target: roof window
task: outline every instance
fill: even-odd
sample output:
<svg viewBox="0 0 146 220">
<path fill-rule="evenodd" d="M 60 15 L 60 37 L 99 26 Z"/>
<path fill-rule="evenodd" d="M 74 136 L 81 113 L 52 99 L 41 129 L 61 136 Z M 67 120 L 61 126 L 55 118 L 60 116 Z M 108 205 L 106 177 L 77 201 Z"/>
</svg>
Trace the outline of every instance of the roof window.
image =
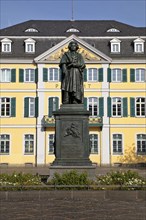
<svg viewBox="0 0 146 220">
<path fill-rule="evenodd" d="M 110 28 L 112 29 L 108 29 L 107 32 L 121 32 L 119 30 L 115 28 Z"/>
<path fill-rule="evenodd" d="M 110 41 L 111 45 L 111 53 L 120 53 L 120 45 L 121 41 L 119 39 L 115 38 Z"/>
<path fill-rule="evenodd" d="M 81 32 L 77 29 L 75 28 L 71 28 L 66 31 L 67 32 Z"/>
<path fill-rule="evenodd" d="M 1 49 L 2 47 L 2 51 L 0 52 L 9 53 L 11 52 L 11 45 L 12 41 L 10 39 L 6 38 L 5 38 L 1 40 L 2 45 Z"/>
<path fill-rule="evenodd" d="M 34 53 L 35 51 L 35 43 L 36 41 L 30 38 L 28 39 L 27 39 L 23 42 L 25 42 L 25 52 L 28 53 Z"/>
<path fill-rule="evenodd" d="M 34 28 L 29 28 L 24 31 L 26 32 L 38 32 L 38 30 Z"/>
<path fill-rule="evenodd" d="M 144 42 L 146 42 L 142 39 L 140 38 L 136 38 L 138 39 L 134 40 L 134 52 L 137 53 L 144 53 Z"/>
</svg>

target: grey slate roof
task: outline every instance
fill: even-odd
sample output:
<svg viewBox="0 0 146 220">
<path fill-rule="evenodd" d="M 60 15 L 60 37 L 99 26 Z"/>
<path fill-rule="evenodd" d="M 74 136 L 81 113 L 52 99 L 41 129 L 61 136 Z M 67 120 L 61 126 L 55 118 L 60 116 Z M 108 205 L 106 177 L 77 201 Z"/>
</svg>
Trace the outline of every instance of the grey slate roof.
<svg viewBox="0 0 146 220">
<path fill-rule="evenodd" d="M 78 37 L 79 36 L 114 36 L 112 35 L 119 36 L 133 36 L 146 35 L 146 28 L 144 28 L 134 27 L 117 21 L 111 20 L 77 20 L 73 21 L 67 20 L 31 20 L 13 26 L 2 29 L 1 28 L 0 35 L 3 36 L 1 35 L 14 36 L 12 35 L 19 36 L 33 35 L 32 34 L 24 31 L 28 28 L 34 28 L 38 30 L 40 32 L 33 33 L 34 36 L 69 36 L 67 35 L 71 33 L 66 33 L 67 30 L 71 28 L 75 28 L 79 30 L 81 32 L 76 33 Z M 120 32 L 118 33 L 107 33 L 107 30 L 111 28 L 115 28 L 120 30 Z"/>
<path fill-rule="evenodd" d="M 146 36 L 146 27 L 139 28 L 135 27 L 115 21 L 98 21 L 100 20 L 94 21 L 84 21 L 47 21 L 35 20 L 31 20 L 6 28 L 0 30 L 0 40 L 4 38 L 4 37 L 9 38 L 12 42 L 12 53 L 0 53 L 1 58 L 10 58 L 33 59 L 38 56 L 52 47 L 52 43 L 58 44 L 64 39 L 60 38 L 62 36 L 67 37 L 73 34 L 77 36 L 92 37 L 96 36 L 101 38 L 95 39 L 84 38 L 83 40 L 92 45 L 94 44 L 95 48 L 102 52 L 106 55 L 114 59 L 120 58 L 121 59 L 132 58 L 141 59 L 146 57 L 146 41 L 145 44 L 145 54 L 135 54 L 134 49 L 133 38 L 126 38 L 121 39 L 121 50 L 120 54 L 115 55 L 110 53 L 110 41 L 114 37 L 131 36 L 135 36 L 135 40 L 139 36 Z M 24 52 L 24 40 L 30 37 L 36 41 L 36 49 L 35 54 L 28 54 Z M 76 28 L 81 32 L 71 33 L 67 33 L 66 31 L 71 28 Z M 35 28 L 40 32 L 26 32 L 24 31 L 29 28 Z M 106 31 L 111 28 L 115 28 L 121 31 L 119 32 L 108 32 Z M 53 37 L 59 37 L 57 38 L 44 38 L 48 36 Z M 110 39 L 102 38 L 108 36 Z M 16 38 L 20 36 L 22 38 Z M 45 37 L 43 38 L 38 38 L 40 37 Z M 13 38 L 10 37 L 13 36 Z"/>
</svg>

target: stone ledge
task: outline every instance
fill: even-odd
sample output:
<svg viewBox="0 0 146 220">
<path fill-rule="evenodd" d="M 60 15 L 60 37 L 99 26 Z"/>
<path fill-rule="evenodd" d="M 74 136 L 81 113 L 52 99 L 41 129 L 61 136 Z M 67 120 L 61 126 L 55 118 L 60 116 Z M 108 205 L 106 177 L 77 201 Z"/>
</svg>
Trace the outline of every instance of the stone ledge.
<svg viewBox="0 0 146 220">
<path fill-rule="evenodd" d="M 35 201 L 39 200 L 43 201 L 55 199 L 75 199 L 84 201 L 89 199 L 92 198 L 93 200 L 102 201 L 108 200 L 111 201 L 118 201 L 116 202 L 123 201 L 127 202 L 132 201 L 146 201 L 146 191 L 143 190 L 139 191 L 122 191 L 110 190 L 104 191 L 106 190 L 101 191 L 89 190 L 53 190 L 49 191 L 43 190 L 44 191 L 39 190 L 37 191 L 22 191 L 16 192 L 6 191 L 1 191 L 0 194 L 1 201 Z"/>
</svg>

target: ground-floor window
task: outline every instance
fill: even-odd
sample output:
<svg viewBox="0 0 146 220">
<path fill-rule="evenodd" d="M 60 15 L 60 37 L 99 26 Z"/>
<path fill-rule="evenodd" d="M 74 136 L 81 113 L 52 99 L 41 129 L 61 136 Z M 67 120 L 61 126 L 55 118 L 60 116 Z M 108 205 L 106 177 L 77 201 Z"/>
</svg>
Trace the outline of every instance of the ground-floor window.
<svg viewBox="0 0 146 220">
<path fill-rule="evenodd" d="M 34 152 L 34 135 L 32 134 L 26 134 L 24 137 L 25 141 L 24 139 L 25 145 L 24 143 L 25 147 L 24 153 L 27 154 L 33 154 Z"/>
<path fill-rule="evenodd" d="M 10 146 L 10 135 L 6 134 L 1 134 L 0 137 L 0 154 L 9 154 Z"/>
<path fill-rule="evenodd" d="M 146 134 L 138 134 L 137 137 L 137 152 L 138 154 L 143 153 L 145 154 L 146 152 Z"/>
<path fill-rule="evenodd" d="M 122 152 L 122 134 L 113 134 L 113 154 L 121 154 Z"/>
<path fill-rule="evenodd" d="M 94 153 L 98 154 L 98 135 L 96 134 L 90 134 L 89 136 L 90 140 L 90 144 L 91 154 Z"/>
<path fill-rule="evenodd" d="M 56 135 L 52 134 L 49 134 L 49 139 L 48 144 L 49 142 L 48 146 L 49 144 L 48 149 L 48 153 L 50 154 L 54 154 L 54 136 Z"/>
</svg>

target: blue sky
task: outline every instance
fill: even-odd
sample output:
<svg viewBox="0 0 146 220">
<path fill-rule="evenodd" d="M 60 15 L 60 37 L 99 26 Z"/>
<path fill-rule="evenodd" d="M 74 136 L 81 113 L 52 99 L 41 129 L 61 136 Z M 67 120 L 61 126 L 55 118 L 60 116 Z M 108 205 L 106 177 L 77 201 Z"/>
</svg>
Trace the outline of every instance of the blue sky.
<svg viewBox="0 0 146 220">
<path fill-rule="evenodd" d="M 74 10 L 73 14 L 74 20 L 116 20 L 133 26 L 142 27 L 146 26 L 146 0 L 73 0 Z M 29 20 L 72 20 L 72 0 L 0 0 L 0 28 L 3 28 L 19 23 Z"/>
</svg>

